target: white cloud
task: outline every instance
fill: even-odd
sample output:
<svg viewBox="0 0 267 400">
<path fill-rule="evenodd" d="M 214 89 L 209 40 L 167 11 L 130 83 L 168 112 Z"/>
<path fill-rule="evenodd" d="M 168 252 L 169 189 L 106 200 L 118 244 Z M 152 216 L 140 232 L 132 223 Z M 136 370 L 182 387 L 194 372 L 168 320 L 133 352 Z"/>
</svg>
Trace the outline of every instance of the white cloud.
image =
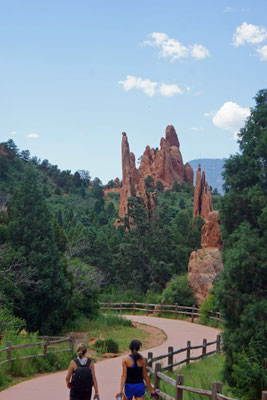
<svg viewBox="0 0 267 400">
<path fill-rule="evenodd" d="M 40 137 L 40 135 L 36 133 L 29 133 L 31 134 L 27 134 L 26 137 L 29 138 L 36 139 Z"/>
<path fill-rule="evenodd" d="M 14 130 L 10 132 L 10 135 L 13 135 L 11 136 L 16 135 L 16 131 Z"/>
<path fill-rule="evenodd" d="M 224 103 L 222 107 L 218 110 L 212 120 L 214 125 L 223 129 L 231 131 L 234 133 L 234 136 L 237 140 L 238 133 L 240 129 L 243 125 L 246 119 L 250 114 L 250 108 L 243 108 L 235 102 L 230 101 Z"/>
<path fill-rule="evenodd" d="M 125 81 L 119 81 L 119 84 L 123 85 L 124 91 L 128 91 L 134 88 L 142 89 L 146 95 L 147 94 L 150 98 L 151 97 L 155 94 L 155 90 L 158 84 L 157 82 L 153 82 L 149 79 L 145 79 L 139 78 L 136 77 L 131 75 L 127 75 L 127 77 Z"/>
<path fill-rule="evenodd" d="M 196 45 L 190 46 L 191 50 L 191 54 L 193 58 L 198 59 L 198 60 L 203 59 L 210 56 L 210 53 L 208 49 L 201 45 L 200 45 L 194 44 Z"/>
<path fill-rule="evenodd" d="M 154 32 L 148 36 L 153 40 L 144 41 L 143 44 L 154 47 L 159 47 L 160 49 L 159 56 L 165 58 L 171 58 L 171 62 L 177 59 L 185 58 L 191 56 L 197 59 L 201 59 L 205 58 L 210 55 L 209 51 L 204 46 L 196 44 L 192 46 L 187 47 L 182 44 L 177 40 L 169 37 L 166 33 Z"/>
<path fill-rule="evenodd" d="M 243 22 L 241 26 L 237 26 L 236 31 L 233 36 L 233 45 L 236 47 L 243 45 L 247 43 L 252 44 L 256 44 L 260 43 L 266 39 L 267 37 L 267 32 L 265 28 L 266 27 L 245 23 L 247 22 Z"/>
<path fill-rule="evenodd" d="M 267 61 L 267 45 L 264 46 L 256 51 L 258 52 L 260 56 L 260 60 L 263 61 Z"/>
<path fill-rule="evenodd" d="M 191 130 L 196 132 L 200 132 L 205 130 L 201 127 L 192 127 Z"/>
<path fill-rule="evenodd" d="M 213 117 L 215 115 L 216 111 L 213 110 L 209 112 L 205 112 L 204 115 L 203 113 L 204 117 L 208 118 L 209 117 Z"/>
<path fill-rule="evenodd" d="M 183 90 L 179 86 L 175 84 L 167 84 L 163 82 L 161 84 L 158 82 L 153 82 L 149 79 L 144 79 L 130 75 L 127 75 L 126 80 L 118 82 L 123 86 L 125 91 L 129 91 L 133 89 L 139 89 L 143 90 L 145 94 L 151 97 L 158 93 L 164 96 L 170 97 L 176 94 L 183 94 Z"/>
<path fill-rule="evenodd" d="M 168 84 L 162 83 L 159 90 L 160 94 L 162 94 L 164 96 L 172 96 L 176 94 L 182 94 L 183 92 L 177 85 L 173 84 Z"/>
</svg>

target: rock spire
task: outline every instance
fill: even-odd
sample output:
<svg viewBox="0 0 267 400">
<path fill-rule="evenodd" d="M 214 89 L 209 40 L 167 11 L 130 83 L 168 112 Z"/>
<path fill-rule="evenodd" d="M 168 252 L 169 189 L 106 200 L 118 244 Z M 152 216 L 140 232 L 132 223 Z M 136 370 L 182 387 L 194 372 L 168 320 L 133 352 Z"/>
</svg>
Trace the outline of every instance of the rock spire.
<svg viewBox="0 0 267 400">
<path fill-rule="evenodd" d="M 145 206 L 155 207 L 156 203 L 156 197 L 154 193 L 147 194 L 145 189 L 145 180 L 149 175 L 154 179 L 154 183 L 161 181 L 165 188 L 171 188 L 176 180 L 180 184 L 185 181 L 193 184 L 193 170 L 189 164 L 184 165 L 182 155 L 180 151 L 180 144 L 174 126 L 170 125 L 166 127 L 165 138 L 161 138 L 160 145 L 160 149 L 147 146 L 141 158 L 141 162 L 138 170 L 136 167 L 134 154 L 130 152 L 129 144 L 126 133 L 122 133 L 122 185 L 120 197 L 119 217 L 124 218 L 127 213 L 127 209 L 128 205 L 127 201 L 128 197 L 140 196 L 143 198 Z"/>
</svg>

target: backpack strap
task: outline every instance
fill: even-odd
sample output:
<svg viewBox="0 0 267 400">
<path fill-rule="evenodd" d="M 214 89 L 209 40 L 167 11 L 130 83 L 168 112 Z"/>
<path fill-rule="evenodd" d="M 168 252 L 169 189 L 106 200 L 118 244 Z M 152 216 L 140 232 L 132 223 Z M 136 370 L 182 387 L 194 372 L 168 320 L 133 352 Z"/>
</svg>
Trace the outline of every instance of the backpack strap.
<svg viewBox="0 0 267 400">
<path fill-rule="evenodd" d="M 72 360 L 76 363 L 77 367 L 81 367 L 82 365 L 79 360 L 78 358 L 76 359 Z"/>
<path fill-rule="evenodd" d="M 85 365 L 89 367 L 90 367 L 91 361 L 93 361 L 89 358 L 88 357 L 86 364 Z"/>
</svg>

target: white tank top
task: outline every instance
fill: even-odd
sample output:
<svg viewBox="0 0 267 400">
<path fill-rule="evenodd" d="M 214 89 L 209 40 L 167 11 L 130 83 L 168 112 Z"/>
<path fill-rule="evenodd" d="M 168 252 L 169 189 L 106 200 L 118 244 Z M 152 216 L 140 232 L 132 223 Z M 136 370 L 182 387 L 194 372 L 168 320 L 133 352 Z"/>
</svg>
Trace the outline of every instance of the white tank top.
<svg viewBox="0 0 267 400">
<path fill-rule="evenodd" d="M 84 358 L 78 358 L 78 359 L 81 364 L 81 365 L 85 365 L 88 359 L 87 357 L 82 357 Z"/>
</svg>

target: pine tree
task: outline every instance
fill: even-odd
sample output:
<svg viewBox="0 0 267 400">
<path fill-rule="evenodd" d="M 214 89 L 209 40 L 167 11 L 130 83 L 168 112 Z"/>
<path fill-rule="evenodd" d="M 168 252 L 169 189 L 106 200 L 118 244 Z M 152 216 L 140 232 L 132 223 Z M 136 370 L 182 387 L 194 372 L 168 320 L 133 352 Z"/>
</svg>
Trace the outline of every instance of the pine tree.
<svg viewBox="0 0 267 400">
<path fill-rule="evenodd" d="M 21 185 L 18 189 L 9 205 L 8 211 L 10 218 L 10 222 L 8 228 L 11 245 L 17 252 L 24 261 L 23 267 L 28 274 L 30 273 L 33 284 L 31 290 L 25 287 L 22 291 L 23 297 L 22 301 L 17 305 L 14 311 L 17 316 L 26 320 L 27 324 L 27 328 L 31 331 L 38 331 L 48 334 L 53 333 L 59 330 L 68 316 L 68 307 L 70 295 L 70 285 L 67 279 L 67 275 L 65 266 L 56 245 L 54 234 L 53 223 L 46 203 L 38 184 L 38 178 L 36 174 L 32 169 L 28 168 L 22 181 Z"/>
<path fill-rule="evenodd" d="M 264 363 L 266 369 L 267 349 L 266 343 L 267 339 L 267 302 L 266 298 L 267 280 L 267 253 L 266 249 L 267 235 L 267 193 L 266 189 L 267 167 L 267 90 L 261 90 L 256 97 L 256 105 L 239 136 L 240 153 L 227 160 L 224 166 L 225 189 L 226 193 L 221 202 L 221 208 L 222 230 L 225 250 L 224 255 L 224 272 L 218 284 L 217 295 L 224 318 L 225 326 L 223 343 L 226 357 L 225 368 L 225 377 L 229 383 L 237 388 L 240 395 L 252 400 L 258 398 L 261 391 L 267 384 L 267 380 L 264 374 Z"/>
</svg>

